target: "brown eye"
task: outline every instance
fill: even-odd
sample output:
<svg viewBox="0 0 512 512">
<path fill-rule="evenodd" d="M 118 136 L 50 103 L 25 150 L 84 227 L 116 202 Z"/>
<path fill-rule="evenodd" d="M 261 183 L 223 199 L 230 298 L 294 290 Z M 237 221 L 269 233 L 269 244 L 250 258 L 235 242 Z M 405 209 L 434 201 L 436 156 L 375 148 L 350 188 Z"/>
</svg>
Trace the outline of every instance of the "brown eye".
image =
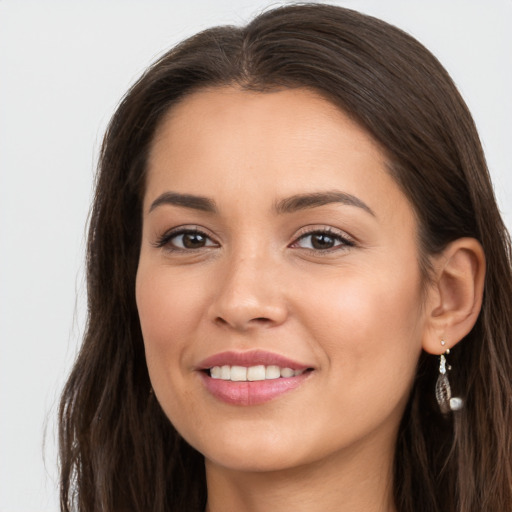
<svg viewBox="0 0 512 512">
<path fill-rule="evenodd" d="M 324 234 L 315 234 L 311 235 L 311 246 L 316 249 L 329 249 L 335 246 L 335 241 L 334 237 Z"/>
<path fill-rule="evenodd" d="M 208 236 L 204 233 L 200 231 L 188 229 L 181 229 L 181 230 L 168 233 L 163 236 L 155 245 L 162 248 L 165 247 L 168 251 L 177 250 L 195 250 L 210 247 L 217 247 L 218 245 Z"/>
<path fill-rule="evenodd" d="M 301 236 L 293 245 L 293 247 L 297 247 L 319 251 L 325 251 L 333 249 L 342 249 L 354 246 L 354 242 L 351 240 L 339 234 L 329 231 L 314 231 Z"/>
<path fill-rule="evenodd" d="M 200 248 L 205 246 L 207 241 L 207 237 L 206 237 L 200 233 L 185 233 L 175 238 L 177 239 L 181 239 L 181 244 L 177 244 L 185 248 L 190 249 L 195 249 Z"/>
</svg>

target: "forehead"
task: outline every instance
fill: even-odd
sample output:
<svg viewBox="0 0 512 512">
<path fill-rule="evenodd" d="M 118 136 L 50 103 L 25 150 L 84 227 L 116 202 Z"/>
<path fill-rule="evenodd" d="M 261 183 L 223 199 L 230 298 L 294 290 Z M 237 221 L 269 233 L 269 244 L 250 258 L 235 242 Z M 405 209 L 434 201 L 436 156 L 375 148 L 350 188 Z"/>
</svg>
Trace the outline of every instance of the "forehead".
<svg viewBox="0 0 512 512">
<path fill-rule="evenodd" d="M 223 86 L 198 90 L 186 96 L 170 108 L 157 129 L 153 140 L 152 149 L 157 149 L 160 141 L 167 145 L 172 142 L 168 137 L 172 131 L 174 141 L 183 143 L 192 136 L 200 134 L 206 136 L 213 125 L 216 133 L 221 128 L 232 129 L 242 125 L 243 131 L 238 132 L 240 137 L 253 136 L 251 141 L 257 142 L 265 139 L 265 134 L 259 130 L 264 125 L 281 135 L 278 139 L 274 139 L 277 145 L 287 137 L 290 143 L 292 138 L 307 135 L 310 139 L 316 134 L 319 138 L 329 130 L 333 136 L 335 131 L 351 131 L 352 143 L 357 138 L 361 142 L 372 147 L 376 152 L 386 153 L 384 149 L 372 138 L 370 134 L 340 108 L 317 92 L 306 88 L 278 89 L 262 92 L 247 91 L 233 86 Z M 305 126 L 308 126 L 308 132 L 303 134 Z M 265 142 L 268 147 L 268 137 Z M 216 135 L 210 131 L 211 136 Z"/>
<path fill-rule="evenodd" d="M 199 186 L 198 179 L 234 180 L 232 179 L 255 180 L 262 184 L 265 175 L 264 170 L 271 170 L 274 180 L 287 182 L 292 174 L 295 185 L 313 178 L 320 181 L 333 173 L 338 174 L 342 168 L 358 167 L 386 168 L 386 154 L 364 129 L 333 104 L 314 92 L 302 89 L 288 89 L 262 93 L 243 91 L 231 86 L 200 91 L 189 95 L 169 111 L 156 132 L 151 149 L 148 168 L 150 185 L 163 179 L 186 180 L 190 186 Z M 360 172 L 359 181 L 371 178 L 368 173 Z M 337 160 L 338 166 L 331 165 Z"/>
</svg>

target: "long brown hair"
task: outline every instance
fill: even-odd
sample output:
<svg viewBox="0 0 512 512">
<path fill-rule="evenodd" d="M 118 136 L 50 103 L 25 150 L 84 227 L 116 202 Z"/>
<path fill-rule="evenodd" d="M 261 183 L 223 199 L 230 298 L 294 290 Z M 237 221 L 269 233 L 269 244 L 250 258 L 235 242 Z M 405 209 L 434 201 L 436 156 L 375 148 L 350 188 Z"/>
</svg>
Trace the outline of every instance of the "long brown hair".
<svg viewBox="0 0 512 512">
<path fill-rule="evenodd" d="M 278 88 L 305 87 L 317 91 L 359 122 L 389 152 L 390 172 L 414 206 L 420 228 L 419 246 L 424 274 L 428 278 L 428 259 L 458 237 L 475 237 L 483 246 L 488 263 L 482 311 L 474 328 L 452 353 L 452 388 L 465 399 L 466 407 L 456 415 L 441 416 L 433 397 L 438 362 L 434 356 L 421 355 L 417 376 L 399 431 L 395 458 L 394 495 L 399 512 L 501 512 L 512 510 L 512 312 L 511 243 L 497 207 L 479 138 L 469 111 L 444 68 L 421 44 L 400 30 L 375 18 L 335 6 L 309 4 L 284 6 L 264 13 L 244 27 L 220 27 L 207 30 L 183 42 L 154 63 L 124 97 L 111 122 L 103 142 L 89 231 L 87 266 L 89 317 L 83 345 L 63 393 L 60 411 L 61 506 L 63 511 L 199 511 L 205 508 L 206 488 L 203 457 L 182 440 L 151 393 L 134 292 L 141 234 L 141 210 L 148 148 L 163 115 L 184 96 L 200 88 L 231 84 L 247 90 L 262 91 Z"/>
</svg>

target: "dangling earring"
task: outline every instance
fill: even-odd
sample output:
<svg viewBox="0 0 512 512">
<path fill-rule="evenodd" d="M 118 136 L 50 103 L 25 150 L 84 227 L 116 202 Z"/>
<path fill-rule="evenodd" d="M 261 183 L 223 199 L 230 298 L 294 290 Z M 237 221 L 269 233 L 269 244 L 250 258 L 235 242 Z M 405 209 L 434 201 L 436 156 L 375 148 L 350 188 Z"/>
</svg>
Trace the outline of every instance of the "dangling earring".
<svg viewBox="0 0 512 512">
<path fill-rule="evenodd" d="M 445 356 L 449 354 L 451 350 L 447 349 L 445 353 L 440 355 L 439 375 L 436 383 L 435 392 L 437 401 L 443 414 L 446 414 L 451 411 L 461 410 L 464 401 L 460 398 L 451 396 L 451 389 L 446 371 L 451 370 L 451 366 L 447 365 Z M 443 339 L 440 343 L 444 346 L 446 344 Z"/>
</svg>

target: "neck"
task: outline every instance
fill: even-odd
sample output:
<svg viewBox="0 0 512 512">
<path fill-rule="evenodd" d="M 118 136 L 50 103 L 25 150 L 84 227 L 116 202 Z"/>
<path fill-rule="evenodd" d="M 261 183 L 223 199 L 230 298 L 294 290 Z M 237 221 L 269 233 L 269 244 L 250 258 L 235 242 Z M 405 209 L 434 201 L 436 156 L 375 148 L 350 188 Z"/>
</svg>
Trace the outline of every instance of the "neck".
<svg viewBox="0 0 512 512">
<path fill-rule="evenodd" d="M 356 449 L 349 453 L 337 454 L 327 459 L 295 468 L 269 472 L 238 471 L 216 465 L 210 461 L 206 461 L 206 469 L 208 489 L 208 504 L 206 512 L 232 512 L 236 511 L 251 512 L 282 512 L 292 510 L 296 512 L 309 512 L 313 510 L 335 510 L 339 512 L 395 512 L 392 483 L 393 469 L 392 470 L 393 456 L 392 450 L 387 453 L 376 454 L 364 453 Z"/>
</svg>

